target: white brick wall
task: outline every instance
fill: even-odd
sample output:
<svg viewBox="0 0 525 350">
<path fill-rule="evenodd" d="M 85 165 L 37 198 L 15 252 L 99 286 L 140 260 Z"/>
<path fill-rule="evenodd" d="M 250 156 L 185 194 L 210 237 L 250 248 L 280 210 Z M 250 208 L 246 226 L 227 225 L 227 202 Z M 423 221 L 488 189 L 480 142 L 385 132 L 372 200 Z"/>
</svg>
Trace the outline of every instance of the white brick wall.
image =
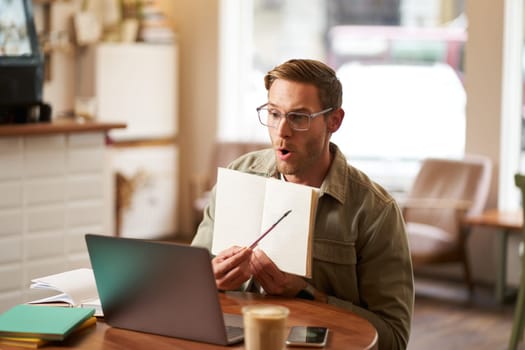
<svg viewBox="0 0 525 350">
<path fill-rule="evenodd" d="M 0 313 L 15 304 L 40 297 L 39 293 L 29 289 L 30 279 L 75 268 L 90 266 L 84 240 L 84 233 L 112 234 L 113 229 L 112 190 L 111 171 L 108 163 L 103 132 L 90 133 L 23 137 L 6 137 L 0 139 Z"/>
</svg>

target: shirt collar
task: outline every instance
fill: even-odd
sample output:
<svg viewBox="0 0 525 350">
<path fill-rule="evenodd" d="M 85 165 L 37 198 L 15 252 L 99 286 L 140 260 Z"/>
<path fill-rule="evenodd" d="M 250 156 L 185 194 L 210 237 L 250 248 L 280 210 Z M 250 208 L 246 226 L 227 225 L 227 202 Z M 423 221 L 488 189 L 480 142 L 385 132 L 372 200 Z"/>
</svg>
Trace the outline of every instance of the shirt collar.
<svg viewBox="0 0 525 350">
<path fill-rule="evenodd" d="M 347 162 L 345 157 L 336 144 L 330 143 L 330 151 L 334 156 L 332 163 L 326 177 L 323 181 L 320 189 L 321 195 L 326 194 L 330 195 L 341 203 L 344 203 L 346 196 L 347 188 L 346 183 L 347 185 L 346 177 L 348 176 L 347 169 Z"/>
<path fill-rule="evenodd" d="M 330 195 L 340 202 L 343 203 L 346 196 L 347 187 L 346 186 L 346 178 L 348 175 L 346 171 L 347 167 L 347 162 L 345 157 L 336 144 L 330 143 L 330 152 L 335 155 L 327 175 L 321 185 L 320 189 L 321 195 L 326 194 Z M 253 162 L 249 169 L 250 172 L 267 177 L 281 178 L 277 170 L 276 167 L 275 155 L 273 151 L 265 152 Z"/>
</svg>

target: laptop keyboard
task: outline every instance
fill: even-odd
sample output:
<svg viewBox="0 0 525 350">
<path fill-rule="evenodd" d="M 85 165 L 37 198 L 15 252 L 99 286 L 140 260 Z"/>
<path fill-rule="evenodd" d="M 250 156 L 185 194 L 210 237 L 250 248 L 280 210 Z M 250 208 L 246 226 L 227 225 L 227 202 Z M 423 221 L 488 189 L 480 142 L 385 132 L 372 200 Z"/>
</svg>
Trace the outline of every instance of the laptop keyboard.
<svg viewBox="0 0 525 350">
<path fill-rule="evenodd" d="M 228 339 L 231 339 L 236 338 L 243 335 L 243 328 L 234 326 L 226 326 L 226 330 Z"/>
</svg>

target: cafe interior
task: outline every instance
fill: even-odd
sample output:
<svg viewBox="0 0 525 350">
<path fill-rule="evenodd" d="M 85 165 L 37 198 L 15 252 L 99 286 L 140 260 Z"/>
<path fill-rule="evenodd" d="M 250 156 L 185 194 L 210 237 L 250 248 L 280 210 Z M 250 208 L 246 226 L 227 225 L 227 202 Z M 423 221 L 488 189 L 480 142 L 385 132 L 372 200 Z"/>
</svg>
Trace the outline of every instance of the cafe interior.
<svg viewBox="0 0 525 350">
<path fill-rule="evenodd" d="M 503 349 L 514 335 L 513 318 L 525 318 L 520 301 L 522 224 L 522 195 L 514 174 L 525 173 L 523 113 L 523 34 L 525 26 L 523 1 L 411 0 L 215 0 L 112 0 L 0 0 L 0 96 L 0 150 L 0 311 L 40 296 L 27 288 L 31 278 L 90 265 L 82 236 L 87 233 L 191 243 L 218 171 L 242 153 L 268 146 L 267 131 L 258 123 L 256 107 L 265 102 L 264 74 L 277 64 L 296 57 L 320 59 L 335 69 L 343 86 L 344 124 L 332 138 L 350 162 L 392 193 L 402 208 L 409 234 L 416 279 L 416 301 L 431 284 L 456 290 L 460 301 L 477 308 L 474 295 L 479 289 L 487 290 L 494 314 L 510 307 L 509 328 L 501 345 Z"/>
</svg>

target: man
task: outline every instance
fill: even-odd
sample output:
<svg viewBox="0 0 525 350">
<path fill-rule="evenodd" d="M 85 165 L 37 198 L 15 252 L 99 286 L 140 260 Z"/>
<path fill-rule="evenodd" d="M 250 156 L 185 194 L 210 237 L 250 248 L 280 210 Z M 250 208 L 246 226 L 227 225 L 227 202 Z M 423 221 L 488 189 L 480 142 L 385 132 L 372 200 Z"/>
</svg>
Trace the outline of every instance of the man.
<svg viewBox="0 0 525 350">
<path fill-rule="evenodd" d="M 273 295 L 307 298 L 345 308 L 369 320 L 379 332 L 379 349 L 405 349 L 408 342 L 414 294 L 412 268 L 403 219 L 393 198 L 383 189 L 358 170 L 349 165 L 335 144 L 330 143 L 330 136 L 339 129 L 343 120 L 342 87 L 333 70 L 321 62 L 310 60 L 290 60 L 270 71 L 265 78 L 265 86 L 268 91 L 268 102 L 257 109 L 260 122 L 268 128 L 273 149 L 249 153 L 234 161 L 229 167 L 237 170 L 319 188 L 320 192 L 314 232 L 312 280 L 281 272 L 262 250 L 243 247 L 232 247 L 218 254 L 211 260 L 218 289 L 229 290 L 257 286 L 257 290 Z M 213 229 L 215 198 L 214 192 L 192 244 L 211 248 Z"/>
</svg>

